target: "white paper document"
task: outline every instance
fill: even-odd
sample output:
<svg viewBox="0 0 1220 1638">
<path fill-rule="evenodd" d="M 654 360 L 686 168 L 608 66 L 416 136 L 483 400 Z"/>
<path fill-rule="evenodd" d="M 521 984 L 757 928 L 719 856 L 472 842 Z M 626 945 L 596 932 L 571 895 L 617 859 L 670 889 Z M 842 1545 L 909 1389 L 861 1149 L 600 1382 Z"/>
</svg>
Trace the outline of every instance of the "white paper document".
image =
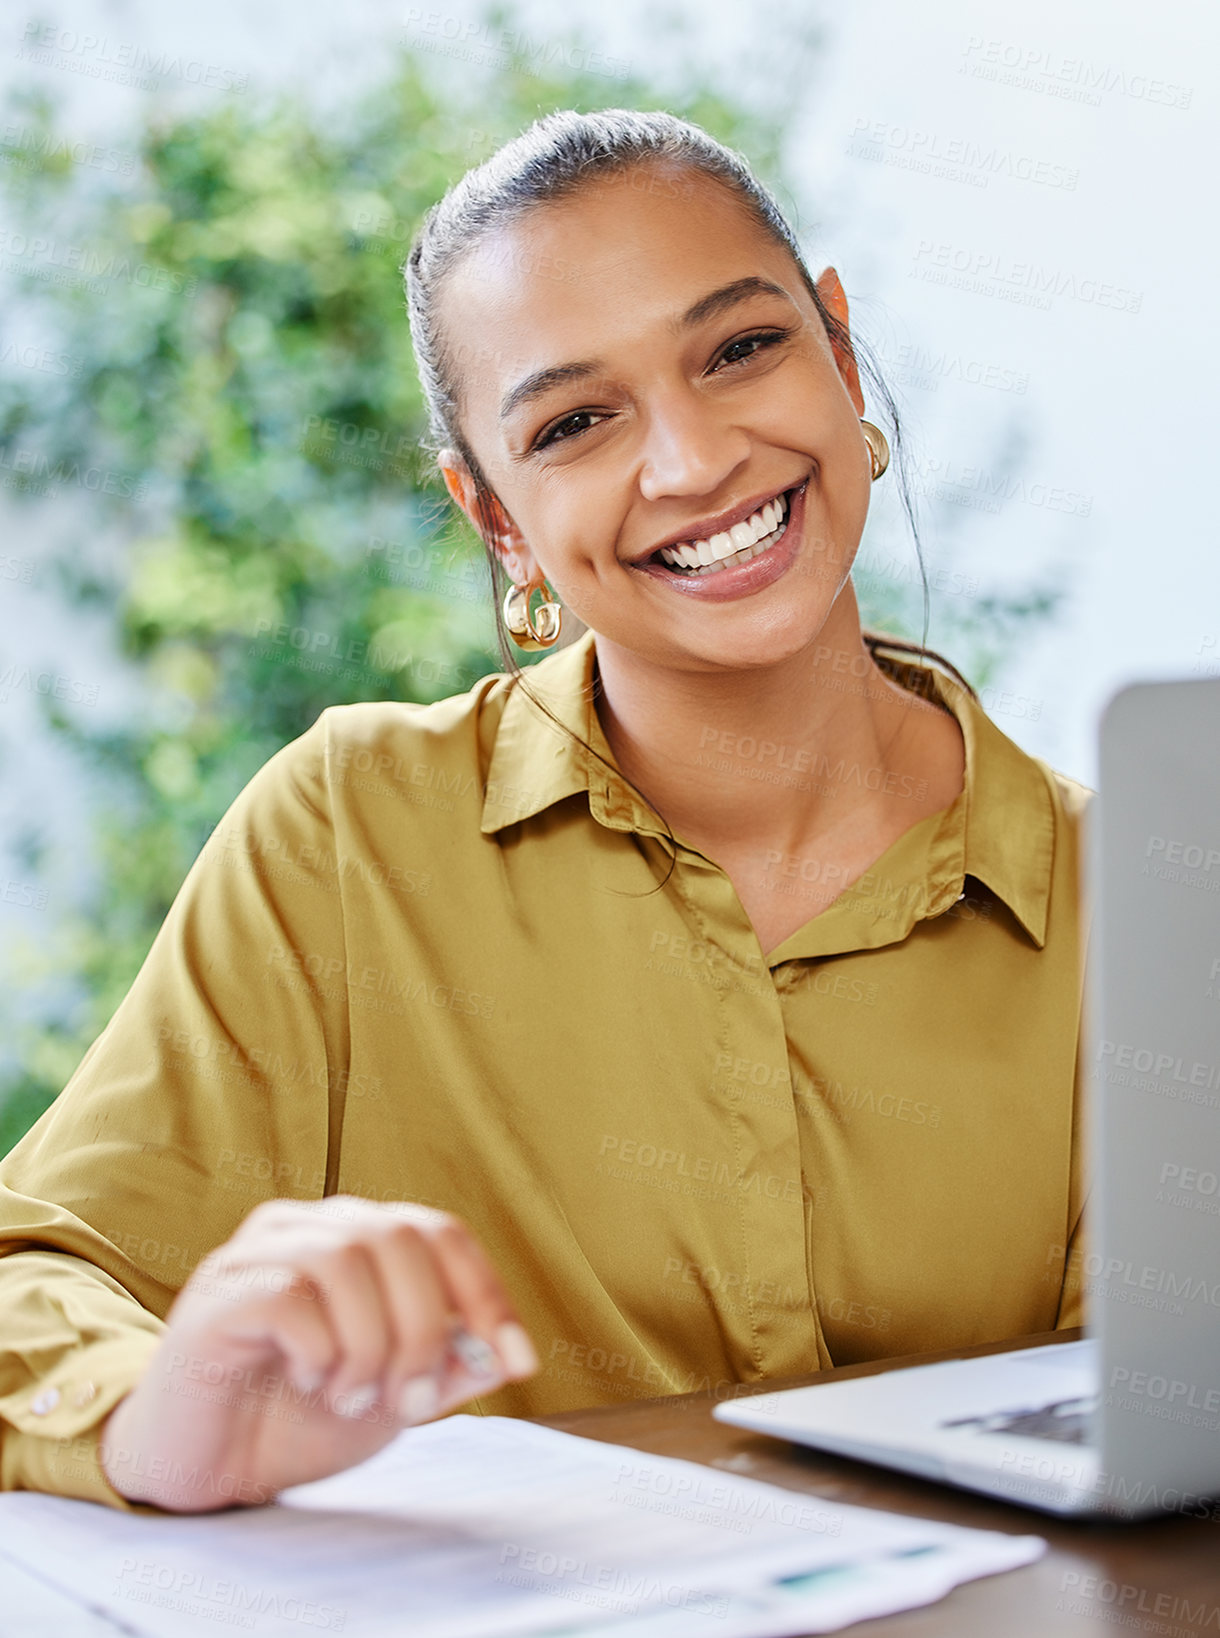
<svg viewBox="0 0 1220 1638">
<path fill-rule="evenodd" d="M 280 1638 L 316 1631 L 366 1638 L 546 1638 L 587 1631 L 598 1638 L 765 1638 L 836 1629 L 855 1621 L 935 1601 L 958 1583 L 1030 1563 L 1046 1549 L 1041 1538 L 973 1530 L 838 1504 L 708 1467 L 578 1437 L 515 1419 L 456 1415 L 405 1432 L 371 1460 L 336 1476 L 286 1491 L 277 1505 L 201 1516 L 131 1515 L 86 1502 L 26 1493 L 0 1495 L 0 1608 L 7 1559 L 70 1594 L 123 1631 L 155 1638 L 200 1638 L 224 1629 Z"/>
</svg>

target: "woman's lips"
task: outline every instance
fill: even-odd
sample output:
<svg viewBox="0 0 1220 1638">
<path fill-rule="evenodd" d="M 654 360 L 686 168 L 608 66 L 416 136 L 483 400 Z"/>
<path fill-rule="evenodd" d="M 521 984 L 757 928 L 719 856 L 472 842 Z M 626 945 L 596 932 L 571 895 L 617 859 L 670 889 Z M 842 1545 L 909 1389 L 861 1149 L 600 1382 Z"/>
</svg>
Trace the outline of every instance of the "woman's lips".
<svg viewBox="0 0 1220 1638">
<path fill-rule="evenodd" d="M 661 580 L 681 594 L 711 601 L 727 601 L 750 595 L 775 581 L 792 565 L 800 546 L 808 478 L 790 492 L 785 531 L 780 539 L 769 549 L 737 567 L 728 567 L 707 575 L 674 572 L 648 560 L 634 567 L 636 571 Z"/>
</svg>

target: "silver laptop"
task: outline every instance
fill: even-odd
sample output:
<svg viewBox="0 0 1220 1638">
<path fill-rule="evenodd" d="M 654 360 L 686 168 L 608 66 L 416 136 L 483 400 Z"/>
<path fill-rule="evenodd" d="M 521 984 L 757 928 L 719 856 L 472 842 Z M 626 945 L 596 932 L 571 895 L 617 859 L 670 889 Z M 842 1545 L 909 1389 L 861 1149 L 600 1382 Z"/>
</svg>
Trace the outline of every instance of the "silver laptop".
<svg viewBox="0 0 1220 1638">
<path fill-rule="evenodd" d="M 1099 790 L 1086 825 L 1085 890 L 1094 899 L 1094 925 L 1085 978 L 1084 1063 L 1089 1066 L 1091 1193 L 1086 1214 L 1090 1248 L 1075 1276 L 1084 1279 L 1089 1334 L 1086 1340 L 890 1371 L 881 1375 L 745 1397 L 716 1406 L 714 1416 L 728 1423 L 965 1487 L 1054 1513 L 1139 1516 L 1166 1510 L 1220 1518 L 1220 1447 L 1220 678 L 1132 684 L 1111 697 L 1101 718 Z"/>
</svg>

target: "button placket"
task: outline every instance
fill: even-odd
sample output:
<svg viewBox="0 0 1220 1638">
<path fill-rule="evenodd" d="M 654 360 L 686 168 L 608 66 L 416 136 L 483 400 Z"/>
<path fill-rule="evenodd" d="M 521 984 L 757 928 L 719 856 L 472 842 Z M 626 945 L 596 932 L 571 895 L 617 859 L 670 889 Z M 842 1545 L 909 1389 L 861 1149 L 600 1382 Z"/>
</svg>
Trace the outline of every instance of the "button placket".
<svg viewBox="0 0 1220 1638">
<path fill-rule="evenodd" d="M 754 1368 L 763 1376 L 791 1374 L 819 1365 L 816 1312 L 808 1280 L 804 1197 L 794 1093 L 783 1017 L 773 977 L 733 885 L 722 869 L 699 856 L 698 903 L 682 892 L 689 912 L 706 940 L 726 952 L 724 981 L 716 987 L 724 1025 L 718 1033 L 730 1062 L 719 1066 L 718 1080 L 731 1126 L 738 1171 L 736 1201 L 742 1264 L 742 1290 L 755 1340 Z M 753 1066 L 763 1065 L 772 1084 L 765 1097 L 733 1096 L 734 1072 L 739 1063 L 746 1066 L 744 1090 L 749 1094 Z M 734 954 L 749 950 L 749 960 L 734 959 Z"/>
</svg>

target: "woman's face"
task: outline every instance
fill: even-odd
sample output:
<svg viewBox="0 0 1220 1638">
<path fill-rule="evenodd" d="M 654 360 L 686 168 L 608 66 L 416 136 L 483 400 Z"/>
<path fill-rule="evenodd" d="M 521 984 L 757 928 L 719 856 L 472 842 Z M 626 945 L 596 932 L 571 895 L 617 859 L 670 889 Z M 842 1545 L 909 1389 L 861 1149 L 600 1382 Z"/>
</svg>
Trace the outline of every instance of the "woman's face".
<svg viewBox="0 0 1220 1638">
<path fill-rule="evenodd" d="M 852 361 L 838 360 L 792 257 L 762 231 L 727 190 L 696 173 L 649 166 L 597 182 L 572 198 L 541 207 L 484 241 L 459 264 L 443 292 L 440 320 L 457 365 L 460 425 L 498 502 L 495 548 L 518 584 L 546 576 L 558 599 L 606 641 L 653 665 L 696 672 L 764 666 L 785 660 L 816 641 L 851 567 L 867 513 L 871 466 L 859 423 L 863 402 Z M 474 489 L 461 463 L 444 462 L 450 492 L 472 514 Z M 846 323 L 846 305 L 830 270 L 818 284 L 827 305 Z"/>
</svg>

